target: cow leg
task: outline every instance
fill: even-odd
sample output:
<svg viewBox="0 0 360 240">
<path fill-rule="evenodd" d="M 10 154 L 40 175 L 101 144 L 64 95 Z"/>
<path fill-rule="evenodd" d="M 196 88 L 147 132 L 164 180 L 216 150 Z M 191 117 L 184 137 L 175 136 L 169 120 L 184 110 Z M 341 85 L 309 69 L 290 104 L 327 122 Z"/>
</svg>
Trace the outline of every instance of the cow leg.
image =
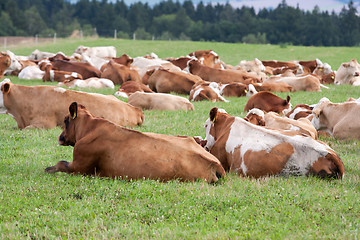
<svg viewBox="0 0 360 240">
<path fill-rule="evenodd" d="M 60 161 L 54 166 L 52 166 L 45 169 L 45 172 L 52 173 L 58 172 L 62 172 L 71 173 L 69 166 L 69 162 L 65 161 Z"/>
<path fill-rule="evenodd" d="M 33 123 L 25 127 L 24 129 L 30 129 L 43 128 L 50 129 L 55 127 L 57 125 L 50 123 L 38 122 L 34 122 L 36 123 Z"/>
</svg>

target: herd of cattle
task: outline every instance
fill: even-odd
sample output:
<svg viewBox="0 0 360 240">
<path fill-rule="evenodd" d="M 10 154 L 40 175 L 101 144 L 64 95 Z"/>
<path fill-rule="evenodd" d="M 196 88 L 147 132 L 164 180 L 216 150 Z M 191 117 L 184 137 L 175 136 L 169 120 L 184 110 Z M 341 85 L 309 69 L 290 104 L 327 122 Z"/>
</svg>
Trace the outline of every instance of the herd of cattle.
<svg viewBox="0 0 360 240">
<path fill-rule="evenodd" d="M 313 105 L 302 104 L 292 107 L 289 95 L 285 100 L 271 92 L 320 91 L 327 84 L 343 84 L 360 85 L 360 67 L 356 60 L 341 64 L 336 72 L 332 71 L 331 66 L 318 60 L 281 62 L 277 61 L 242 61 L 236 66 L 225 64 L 213 50 L 197 50 L 184 57 L 161 59 L 153 53 L 147 56 L 132 58 L 125 54 L 118 58 L 115 47 L 89 47 L 79 46 L 70 57 L 60 52 L 55 54 L 36 50 L 29 56 L 17 56 L 10 51 L 2 52 L 0 58 L 0 76 L 15 75 L 22 79 L 41 79 L 45 81 L 58 82 L 58 86 L 25 86 L 14 84 L 7 78 L 0 83 L 0 113 L 8 114 L 15 119 L 19 129 L 64 127 L 59 139 L 59 144 L 74 146 L 73 162 L 61 161 L 54 166 L 47 168 L 46 172 L 64 172 L 133 179 L 140 178 L 158 179 L 164 181 L 175 179 L 186 181 L 198 179 L 215 182 L 229 171 L 248 177 L 304 175 L 341 179 L 344 175 L 344 166 L 338 155 L 326 144 L 317 140 L 320 131 L 338 139 L 360 139 L 360 125 L 351 119 L 360 113 L 360 99 L 350 99 L 342 103 L 333 103 L 325 97 Z M 145 133 L 125 128 L 143 124 L 144 118 L 143 109 L 172 110 L 194 110 L 193 101 L 227 101 L 224 97 L 236 97 L 249 96 L 244 109 L 248 114 L 243 118 L 231 116 L 222 109 L 212 108 L 205 124 L 206 138 Z M 113 88 L 120 85 L 114 96 L 74 91 L 60 86 L 75 87 Z M 189 95 L 189 99 L 169 93 Z M 128 98 L 126 103 L 115 96 Z"/>
</svg>

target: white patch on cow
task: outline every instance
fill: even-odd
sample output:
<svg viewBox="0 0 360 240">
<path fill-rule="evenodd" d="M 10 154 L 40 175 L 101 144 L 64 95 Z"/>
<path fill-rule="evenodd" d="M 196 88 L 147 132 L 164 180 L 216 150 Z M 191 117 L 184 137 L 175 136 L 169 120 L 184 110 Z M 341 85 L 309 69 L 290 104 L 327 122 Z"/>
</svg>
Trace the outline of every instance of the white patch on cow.
<svg viewBox="0 0 360 240">
<path fill-rule="evenodd" d="M 218 108 L 220 109 L 216 110 L 221 113 L 227 113 L 225 109 Z"/>
<path fill-rule="evenodd" d="M 204 57 L 200 57 L 198 61 L 202 64 L 204 64 Z"/>
<path fill-rule="evenodd" d="M 54 81 L 54 77 L 55 75 L 54 70 L 50 70 L 49 75 L 50 73 L 50 81 L 53 82 Z"/>
<path fill-rule="evenodd" d="M 249 84 L 248 89 L 247 93 L 246 91 L 246 96 L 249 97 L 253 96 L 254 94 L 258 93 L 258 92 L 252 84 Z"/>
<path fill-rule="evenodd" d="M 233 154 L 236 149 L 239 149 L 240 153 L 240 157 L 244 160 L 244 156 L 247 151 L 257 152 L 262 151 L 270 152 L 275 146 L 285 142 L 289 143 L 294 147 L 294 152 L 290 157 L 284 168 L 279 175 L 287 176 L 290 175 L 305 175 L 311 167 L 314 162 L 318 160 L 319 157 L 327 156 L 329 147 L 325 144 L 316 141 L 310 137 L 297 135 L 293 136 L 289 136 L 283 135 L 275 131 L 257 126 L 247 122 L 241 118 L 236 117 L 230 128 L 230 133 L 225 145 L 226 153 Z M 211 126 L 208 119 L 207 124 L 208 122 L 207 136 L 208 138 Z"/>
<path fill-rule="evenodd" d="M 7 110 L 4 104 L 3 96 L 3 92 L 1 90 L 0 92 L 0 114 L 6 114 Z M 10 79 L 6 78 L 0 83 L 0 90 L 2 86 L 2 85 L 6 83 L 10 83 L 11 82 Z"/>
<path fill-rule="evenodd" d="M 317 58 L 316 57 L 316 62 L 317 66 L 323 66 L 323 64 L 321 60 Z"/>
<path fill-rule="evenodd" d="M 292 109 L 292 105 L 290 102 L 288 108 L 284 109 L 282 112 L 283 115 L 285 115 L 289 113 Z"/>
<path fill-rule="evenodd" d="M 78 78 L 78 73 L 74 72 L 72 72 L 70 76 L 75 77 L 73 78 Z"/>
<path fill-rule="evenodd" d="M 219 94 L 222 95 L 223 93 L 224 88 L 230 84 L 222 84 L 219 90 Z"/>
<path fill-rule="evenodd" d="M 296 73 L 297 74 L 304 74 L 304 70 L 302 65 L 301 64 L 297 64 L 298 68 L 298 69 Z"/>
<path fill-rule="evenodd" d="M 99 80 L 105 87 L 113 89 L 115 88 L 115 86 L 113 82 L 111 80 L 103 78 L 100 78 Z"/>
<path fill-rule="evenodd" d="M 259 66 L 260 71 L 262 71 L 262 72 L 266 70 L 266 68 L 261 61 L 257 58 L 254 59 L 255 63 Z"/>
<path fill-rule="evenodd" d="M 193 96 L 192 101 L 195 101 L 195 99 L 200 93 L 200 92 L 204 90 L 204 89 L 200 87 L 201 88 L 197 88 L 194 93 Z"/>
<path fill-rule="evenodd" d="M 66 74 L 64 74 L 64 78 L 67 79 L 72 75 Z"/>
<path fill-rule="evenodd" d="M 253 114 L 263 118 L 264 120 L 265 116 L 263 115 L 265 115 L 263 111 L 257 108 L 254 108 L 250 110 L 246 116 L 251 115 L 249 114 Z"/>
<path fill-rule="evenodd" d="M 8 50 L 7 49 L 6 53 L 10 58 L 10 65 L 7 69 L 7 70 L 12 72 L 13 71 L 20 71 L 22 69 L 22 65 L 20 63 L 17 59 L 15 54 L 12 52 Z"/>
<path fill-rule="evenodd" d="M 218 96 L 218 98 L 225 102 L 230 102 L 224 98 L 220 95 L 220 89 L 219 84 L 215 82 L 211 82 L 209 85 L 209 87 L 213 89 L 214 91 Z"/>
<path fill-rule="evenodd" d="M 299 131 L 300 129 L 300 128 L 296 126 L 292 125 L 290 125 L 290 129 L 288 130 Z"/>
<path fill-rule="evenodd" d="M 293 114 L 292 112 L 289 116 L 290 119 L 295 119 L 295 116 L 299 113 L 305 111 L 305 112 L 309 110 L 308 109 L 301 107 L 296 107 L 293 112 Z"/>
<path fill-rule="evenodd" d="M 41 70 L 40 70 L 38 66 L 28 66 L 23 69 L 22 69 L 18 75 L 18 78 L 23 79 L 28 79 L 26 80 L 35 79 L 42 79 L 42 76 L 43 78 L 45 72 Z"/>
<path fill-rule="evenodd" d="M 211 51 L 208 53 L 211 54 L 215 56 L 216 57 L 220 56 L 216 53 L 217 52 Z"/>
<path fill-rule="evenodd" d="M 74 87 L 78 87 L 83 88 L 88 87 L 88 86 L 87 82 L 83 80 L 78 79 L 73 81 Z"/>
<path fill-rule="evenodd" d="M 214 124 L 210 119 L 209 117 L 206 121 L 204 126 L 206 131 L 206 135 L 205 139 L 207 142 L 204 148 L 210 151 L 215 143 L 215 139 L 214 138 L 210 133 L 211 128 L 215 125 Z"/>
<path fill-rule="evenodd" d="M 68 90 L 65 89 L 60 87 L 58 87 L 54 88 L 54 90 L 55 92 L 64 93 Z"/>
<path fill-rule="evenodd" d="M 155 59 L 159 59 L 158 55 L 153 52 L 152 52 L 148 55 L 152 58 Z"/>
</svg>

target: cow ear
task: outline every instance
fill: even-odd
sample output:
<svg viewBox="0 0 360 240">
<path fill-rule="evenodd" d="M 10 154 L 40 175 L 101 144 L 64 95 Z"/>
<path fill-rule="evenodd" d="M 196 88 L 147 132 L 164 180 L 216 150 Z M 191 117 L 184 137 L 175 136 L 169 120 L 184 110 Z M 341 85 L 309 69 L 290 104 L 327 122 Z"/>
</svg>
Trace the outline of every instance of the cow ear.
<svg viewBox="0 0 360 240">
<path fill-rule="evenodd" d="M 7 82 L 5 83 L 1 86 L 1 90 L 3 93 L 4 94 L 8 94 L 10 91 L 10 83 Z"/>
<path fill-rule="evenodd" d="M 215 122 L 217 113 L 218 112 L 218 108 L 217 107 L 213 107 L 210 111 L 210 112 L 209 116 L 211 121 Z"/>
<path fill-rule="evenodd" d="M 77 117 L 77 113 L 78 107 L 77 102 L 73 102 L 69 107 L 69 110 L 71 118 L 74 119 Z"/>
</svg>

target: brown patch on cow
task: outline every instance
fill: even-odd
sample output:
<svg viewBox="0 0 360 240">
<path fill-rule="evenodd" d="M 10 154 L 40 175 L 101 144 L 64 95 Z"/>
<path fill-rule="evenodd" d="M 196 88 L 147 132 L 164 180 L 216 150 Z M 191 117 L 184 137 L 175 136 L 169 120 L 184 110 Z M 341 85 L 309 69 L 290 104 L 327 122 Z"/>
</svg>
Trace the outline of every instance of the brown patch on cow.
<svg viewBox="0 0 360 240">
<path fill-rule="evenodd" d="M 280 144 L 279 144 L 272 148 L 270 152 L 267 152 L 264 150 L 256 152 L 249 150 L 244 154 L 244 162 L 247 169 L 246 176 L 258 178 L 260 177 L 279 174 L 284 168 L 287 162 L 291 156 L 294 152 L 294 149 L 290 143 L 285 142 Z"/>
<path fill-rule="evenodd" d="M 329 152 L 325 157 L 319 157 L 317 161 L 313 163 L 312 167 L 309 171 L 308 175 L 312 175 L 325 179 L 342 179 L 344 172 L 345 171 L 344 166 L 341 160 L 335 152 L 329 149 L 330 154 Z"/>
</svg>

